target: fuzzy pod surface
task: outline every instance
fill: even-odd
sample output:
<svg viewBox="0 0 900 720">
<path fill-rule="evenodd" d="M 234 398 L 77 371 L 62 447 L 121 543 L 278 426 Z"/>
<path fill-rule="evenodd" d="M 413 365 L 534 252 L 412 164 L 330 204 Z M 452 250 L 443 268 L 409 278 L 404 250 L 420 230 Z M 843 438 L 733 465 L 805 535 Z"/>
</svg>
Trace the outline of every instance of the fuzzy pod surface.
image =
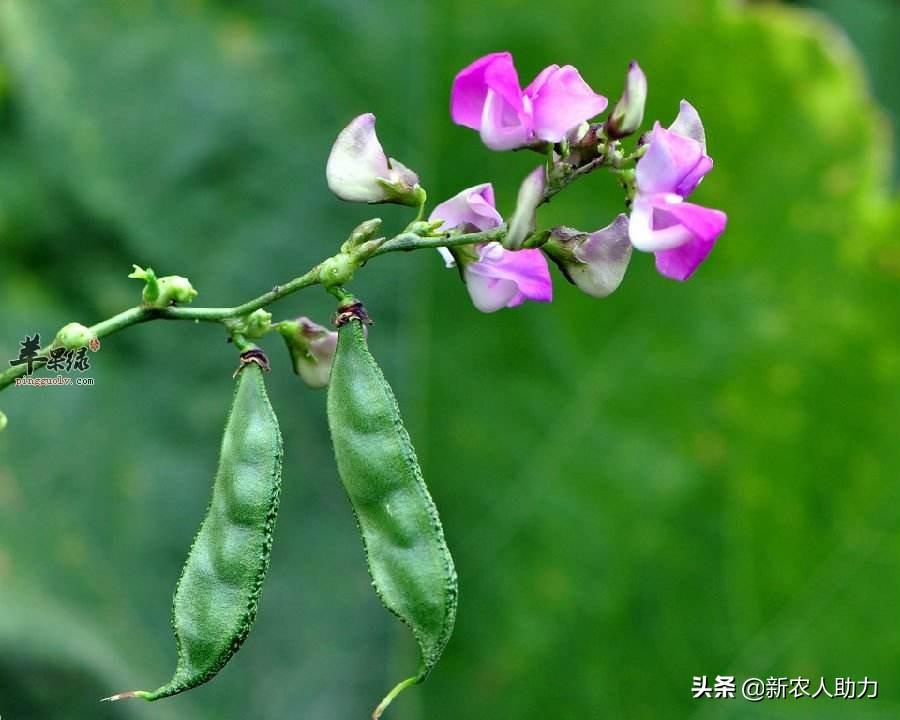
<svg viewBox="0 0 900 720">
<path fill-rule="evenodd" d="M 352 506 L 364 544 L 369 570 L 376 591 L 385 607 L 408 625 L 420 649 L 421 663 L 416 674 L 399 683 L 378 706 L 373 717 L 379 717 L 384 708 L 403 689 L 424 680 L 440 658 L 452 632 L 457 608 L 457 578 L 436 508 L 424 482 L 411 441 L 400 416 L 392 390 L 368 348 L 362 320 L 352 314 L 340 327 L 337 348 L 328 387 L 327 412 L 339 474 Z"/>
<path fill-rule="evenodd" d="M 283 446 L 277 419 L 267 395 L 261 366 L 255 358 L 245 362 L 242 355 L 242 365 L 237 374 L 233 398 L 222 441 L 218 468 L 207 512 L 190 550 L 174 595 L 172 623 L 177 645 L 177 667 L 171 681 L 153 691 L 133 691 L 113 696 L 109 700 L 137 697 L 152 701 L 186 691 L 212 679 L 243 644 L 254 621 L 269 561 L 280 495 Z"/>
</svg>

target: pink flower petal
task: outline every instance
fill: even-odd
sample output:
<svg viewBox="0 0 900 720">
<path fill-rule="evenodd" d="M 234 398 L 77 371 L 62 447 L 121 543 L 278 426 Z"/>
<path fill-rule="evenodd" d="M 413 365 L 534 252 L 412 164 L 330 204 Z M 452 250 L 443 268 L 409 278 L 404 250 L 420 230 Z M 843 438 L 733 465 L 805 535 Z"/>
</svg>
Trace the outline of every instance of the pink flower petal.
<svg viewBox="0 0 900 720">
<path fill-rule="evenodd" d="M 503 219 L 494 207 L 494 190 L 489 182 L 466 189 L 435 207 L 428 220 L 442 220 L 444 224 L 441 229 L 445 231 L 457 228 L 469 229 L 469 225 L 477 231 L 487 230 L 502 225 Z"/>
<path fill-rule="evenodd" d="M 721 211 L 704 207 L 693 203 L 685 202 L 669 206 L 667 210 L 673 217 L 694 234 L 705 239 L 715 240 L 725 229 L 727 222 L 727 215 Z"/>
<path fill-rule="evenodd" d="M 489 89 L 487 93 L 480 125 L 480 134 L 483 142 L 488 148 L 498 151 L 512 150 L 529 144 L 530 131 L 525 117 L 512 106 L 494 89 Z"/>
<path fill-rule="evenodd" d="M 491 313 L 506 307 L 513 307 L 524 302 L 524 298 L 519 291 L 515 281 L 486 275 L 481 275 L 471 271 L 471 266 L 467 266 L 465 273 L 467 290 L 474 305 L 480 312 Z"/>
<path fill-rule="evenodd" d="M 498 58 L 487 66 L 485 70 L 485 80 L 487 87 L 497 93 L 516 114 L 523 114 L 522 92 L 517 71 L 510 55 L 506 52 L 505 57 Z"/>
<path fill-rule="evenodd" d="M 451 117 L 455 123 L 477 130 L 480 129 L 484 107 L 488 91 L 492 87 L 516 109 L 522 108 L 518 78 L 510 52 L 499 52 L 490 54 L 476 60 L 457 74 L 452 85 L 451 96 Z"/>
<path fill-rule="evenodd" d="M 679 247 L 656 252 L 656 265 L 659 272 L 665 276 L 682 281 L 688 279 L 709 254 L 725 228 L 727 221 L 725 213 L 690 203 L 681 203 L 670 206 L 667 212 L 692 234 L 690 239 Z"/>
<path fill-rule="evenodd" d="M 498 243 L 488 243 L 479 248 L 479 260 L 465 267 L 466 284 L 475 306 L 483 312 L 492 312 L 503 307 L 513 307 L 525 301 L 550 302 L 552 298 L 552 283 L 546 259 L 539 250 L 531 249 L 516 251 L 507 251 Z"/>
<path fill-rule="evenodd" d="M 705 240 L 699 237 L 695 237 L 688 242 L 678 248 L 656 252 L 655 257 L 655 262 L 658 272 L 666 277 L 680 281 L 686 281 L 707 257 L 715 244 L 715 240 Z"/>
<path fill-rule="evenodd" d="M 525 94 L 531 101 L 533 109 L 533 127 L 536 137 L 549 142 L 560 142 L 568 132 L 584 121 L 600 113 L 606 108 L 608 101 L 604 96 L 596 94 L 585 82 L 576 68 L 566 65 L 551 72 L 543 71 L 529 87 L 530 91 Z"/>
<path fill-rule="evenodd" d="M 644 195 L 638 194 L 634 202 L 629 222 L 629 236 L 632 244 L 636 249 L 647 252 L 654 252 L 680 246 L 690 239 L 690 232 L 677 220 L 667 213 L 668 209 L 681 201 L 681 197 L 673 194 Z"/>
<path fill-rule="evenodd" d="M 706 155 L 703 155 L 692 170 L 679 182 L 674 191 L 683 197 L 687 197 L 692 193 L 703 178 L 713 167 L 713 159 Z"/>
<path fill-rule="evenodd" d="M 525 89 L 522 94 L 529 98 L 533 99 L 541 89 L 549 77 L 559 70 L 559 65 L 555 64 L 552 64 L 541 71 L 535 78 Z"/>
<path fill-rule="evenodd" d="M 636 170 L 637 189 L 641 193 L 673 193 L 687 177 L 695 178 L 695 172 L 703 157 L 702 148 L 698 142 L 665 129 L 656 122 L 650 137 L 648 150 L 638 163 Z"/>
<path fill-rule="evenodd" d="M 682 99 L 680 103 L 680 108 L 679 113 L 675 120 L 669 127 L 670 131 L 691 139 L 699 143 L 704 154 L 706 153 L 706 140 L 704 127 L 697 111 L 688 101 Z"/>
</svg>

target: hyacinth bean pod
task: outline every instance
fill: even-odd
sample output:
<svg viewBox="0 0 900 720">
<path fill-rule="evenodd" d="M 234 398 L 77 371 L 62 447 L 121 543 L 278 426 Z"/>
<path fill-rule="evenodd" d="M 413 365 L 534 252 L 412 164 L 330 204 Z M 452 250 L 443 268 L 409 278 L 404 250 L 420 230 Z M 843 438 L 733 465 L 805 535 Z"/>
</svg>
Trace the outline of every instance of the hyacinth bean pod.
<svg viewBox="0 0 900 720">
<path fill-rule="evenodd" d="M 440 657 L 452 631 L 456 613 L 457 578 L 435 506 L 424 483 L 412 444 L 400 417 L 394 394 L 367 346 L 364 329 L 365 313 L 360 303 L 343 304 L 338 313 L 339 339 L 329 383 L 327 410 L 339 473 L 355 514 L 364 545 L 373 584 L 384 606 L 410 627 L 421 653 L 421 664 L 416 674 L 400 682 L 376 708 L 372 718 L 378 718 L 390 702 L 404 689 L 425 679 Z"/>
<path fill-rule="evenodd" d="M 265 356 L 257 349 L 242 354 L 231 408 L 223 436 L 218 469 L 208 510 L 191 548 L 174 595 L 172 622 L 177 644 L 178 658 L 176 671 L 170 681 L 154 691 L 133 691 L 119 694 L 105 699 L 114 700 L 137 697 L 150 701 L 174 695 L 202 684 L 213 678 L 242 645 L 254 621 L 269 561 L 281 487 L 282 440 L 277 420 L 267 395 L 262 370 L 268 366 Z"/>
</svg>

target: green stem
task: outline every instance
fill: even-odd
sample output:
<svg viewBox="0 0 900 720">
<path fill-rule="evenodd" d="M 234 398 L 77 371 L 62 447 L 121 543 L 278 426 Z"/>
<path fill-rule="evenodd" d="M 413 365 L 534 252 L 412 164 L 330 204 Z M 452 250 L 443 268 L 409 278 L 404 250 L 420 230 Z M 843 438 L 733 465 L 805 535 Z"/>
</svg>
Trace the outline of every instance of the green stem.
<svg viewBox="0 0 900 720">
<path fill-rule="evenodd" d="M 238 306 L 222 308 L 171 307 L 156 311 L 160 319 L 190 320 L 216 322 L 248 314 L 285 297 L 299 290 L 319 283 L 318 265 L 306 273 L 281 285 L 277 285 L 270 291 Z"/>
<path fill-rule="evenodd" d="M 402 233 L 384 242 L 373 254 L 375 256 L 398 251 L 409 251 L 419 249 L 446 247 L 484 243 L 499 240 L 507 233 L 504 225 L 487 231 L 455 235 L 444 234 L 424 237 L 414 233 Z"/>
<path fill-rule="evenodd" d="M 602 155 L 573 170 L 569 175 L 559 179 L 554 183 L 548 186 L 540 203 L 541 204 L 547 203 L 556 195 L 576 180 L 607 164 L 607 155 Z"/>
<path fill-rule="evenodd" d="M 307 287 L 320 283 L 318 264 L 305 273 L 283 284 L 275 286 L 272 290 L 242 304 L 231 307 L 182 307 L 152 308 L 141 306 L 130 308 L 94 325 L 90 329 L 97 338 L 109 336 L 131 326 L 154 320 L 183 320 L 199 322 L 222 322 L 229 319 L 246 315 Z M 392 252 L 487 242 L 501 238 L 506 230 L 503 226 L 483 232 L 454 235 L 421 236 L 414 233 L 404 232 L 386 241 L 372 255 L 380 255 Z M 13 384 L 16 378 L 26 374 L 26 367 L 23 363 L 0 372 L 0 391 Z M 52 344 L 40 349 L 38 355 L 44 355 L 50 351 Z"/>
</svg>

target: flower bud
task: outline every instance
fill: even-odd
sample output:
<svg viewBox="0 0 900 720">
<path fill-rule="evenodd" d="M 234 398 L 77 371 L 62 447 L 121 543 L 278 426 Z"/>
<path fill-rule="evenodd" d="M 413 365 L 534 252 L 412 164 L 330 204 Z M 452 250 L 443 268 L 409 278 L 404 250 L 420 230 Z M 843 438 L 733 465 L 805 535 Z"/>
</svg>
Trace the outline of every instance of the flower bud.
<svg viewBox="0 0 900 720">
<path fill-rule="evenodd" d="M 630 135 L 637 131 L 642 124 L 647 94 L 647 83 L 645 75 L 636 61 L 632 61 L 629 65 L 623 94 L 614 107 L 607 122 L 607 133 L 611 139 L 619 139 Z"/>
<path fill-rule="evenodd" d="M 247 339 L 257 339 L 262 337 L 271 330 L 272 326 L 271 322 L 272 318 L 272 314 L 264 309 L 260 308 L 246 316 L 240 318 L 230 326 L 232 330 Z"/>
<path fill-rule="evenodd" d="M 71 350 L 76 350 L 83 347 L 87 347 L 97 340 L 96 335 L 87 327 L 79 323 L 69 323 L 58 331 L 54 343 L 54 345 Z"/>
<path fill-rule="evenodd" d="M 357 117 L 340 132 L 333 146 L 326 165 L 326 177 L 329 188 L 341 199 L 353 202 L 382 203 L 395 203 L 417 207 L 425 202 L 425 190 L 419 186 L 417 174 L 395 159 L 387 157 L 375 132 L 375 116 L 369 112 Z"/>
<path fill-rule="evenodd" d="M 187 278 L 180 276 L 165 276 L 161 278 L 157 278 L 152 268 L 144 269 L 134 264 L 134 271 L 127 277 L 146 281 L 142 294 L 143 304 L 149 307 L 162 308 L 179 303 L 190 303 L 198 294 Z"/>
<path fill-rule="evenodd" d="M 527 176 L 520 187 L 518 195 L 516 208 L 509 223 L 508 231 L 503 241 L 504 247 L 511 250 L 517 250 L 521 248 L 524 241 L 535 229 L 535 216 L 537 208 L 543 199 L 544 191 L 546 187 L 546 174 L 545 169 L 542 164 Z"/>
<path fill-rule="evenodd" d="M 559 267 L 567 279 L 588 295 L 602 298 L 608 296 L 619 287 L 629 264 L 632 248 L 628 234 L 628 215 L 620 214 L 609 226 L 589 234 L 565 227 L 555 228 L 543 249 Z"/>
<path fill-rule="evenodd" d="M 187 278 L 180 276 L 166 276 L 159 279 L 159 302 L 162 307 L 169 305 L 180 303 L 190 303 L 198 293 Z"/>
<path fill-rule="evenodd" d="M 337 333 L 329 330 L 305 317 L 300 317 L 293 321 L 283 321 L 275 326 L 284 339 L 292 359 L 295 373 L 309 386 L 315 388 L 322 388 L 327 386 L 337 342 Z"/>
<path fill-rule="evenodd" d="M 358 225 L 350 234 L 348 238 L 341 247 L 342 252 L 350 252 L 358 248 L 373 238 L 379 231 L 383 221 L 379 218 L 373 218 Z"/>
</svg>

